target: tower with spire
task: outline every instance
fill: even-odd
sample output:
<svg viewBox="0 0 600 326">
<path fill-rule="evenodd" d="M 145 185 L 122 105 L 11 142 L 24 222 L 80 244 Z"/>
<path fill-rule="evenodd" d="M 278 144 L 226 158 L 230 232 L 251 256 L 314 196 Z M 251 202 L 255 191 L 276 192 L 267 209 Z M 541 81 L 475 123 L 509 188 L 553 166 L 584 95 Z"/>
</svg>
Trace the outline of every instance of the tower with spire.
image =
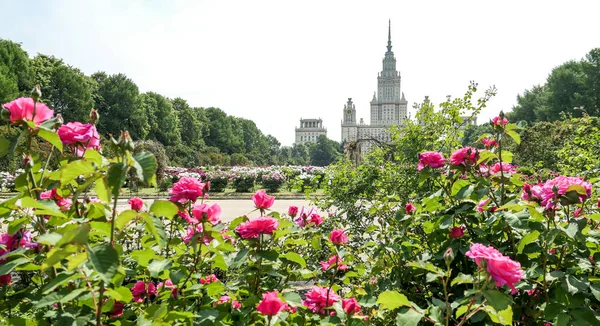
<svg viewBox="0 0 600 326">
<path fill-rule="evenodd" d="M 396 68 L 396 59 L 392 50 L 391 31 L 391 19 L 388 26 L 387 50 L 385 53 L 382 64 L 382 71 L 378 73 L 377 82 L 377 88 L 370 103 L 370 124 L 356 124 L 356 116 L 350 121 L 346 105 L 344 109 L 344 118 L 342 122 L 342 142 L 359 141 L 362 145 L 361 153 L 369 152 L 372 143 L 369 139 L 374 140 L 383 141 L 389 138 L 387 131 L 390 126 L 395 125 L 400 125 L 407 118 L 407 101 L 401 91 L 401 77 Z"/>
</svg>

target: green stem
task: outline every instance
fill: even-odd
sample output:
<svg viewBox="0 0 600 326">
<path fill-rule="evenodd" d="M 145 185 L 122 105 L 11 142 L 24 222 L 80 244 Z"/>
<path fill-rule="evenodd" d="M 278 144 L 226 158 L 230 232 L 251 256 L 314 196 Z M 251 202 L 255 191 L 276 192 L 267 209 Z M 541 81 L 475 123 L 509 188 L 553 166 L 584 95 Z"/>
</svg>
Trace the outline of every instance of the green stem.
<svg viewBox="0 0 600 326">
<path fill-rule="evenodd" d="M 101 281 L 100 284 L 99 296 L 97 304 L 96 317 L 96 324 L 97 326 L 101 326 L 102 325 L 101 323 L 102 309 L 103 303 L 104 285 L 104 281 Z"/>
<path fill-rule="evenodd" d="M 117 191 L 116 194 L 114 198 L 113 208 L 112 215 L 111 223 L 110 240 L 110 245 L 113 246 L 114 246 L 114 232 L 115 222 L 116 218 L 117 210 L 116 211 L 119 195 L 119 194 Z"/>
<path fill-rule="evenodd" d="M 41 185 L 43 184 L 43 180 L 44 176 L 49 164 L 49 162 L 51 158 L 54 151 L 55 146 L 52 146 L 52 147 L 49 154 L 44 166 L 44 168 L 43 168 L 39 183 Z"/>
</svg>

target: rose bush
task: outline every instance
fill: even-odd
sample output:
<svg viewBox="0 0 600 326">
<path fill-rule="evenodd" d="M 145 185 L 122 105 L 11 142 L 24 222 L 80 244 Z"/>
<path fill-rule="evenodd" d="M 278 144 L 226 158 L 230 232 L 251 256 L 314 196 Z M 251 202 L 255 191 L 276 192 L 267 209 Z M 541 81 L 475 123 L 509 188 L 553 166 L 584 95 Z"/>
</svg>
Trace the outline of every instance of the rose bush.
<svg viewBox="0 0 600 326">
<path fill-rule="evenodd" d="M 442 165 L 423 162 L 418 173 L 419 188 L 412 188 L 408 199 L 392 192 L 380 193 L 378 189 L 365 188 L 360 202 L 323 209 L 291 207 L 285 215 L 271 210 L 272 198 L 261 191 L 247 201 L 249 214 L 226 221 L 218 205 L 210 202 L 210 186 L 196 177 L 183 176 L 169 189 L 170 199 L 144 203 L 132 198 L 129 209 L 116 209 L 127 175 L 131 172 L 152 185 L 156 163 L 152 155 L 144 152 L 133 155 L 133 142 L 125 131 L 119 139 L 110 139 L 112 157 L 103 157 L 100 149 L 88 148 L 80 156 L 62 153 L 64 144 L 57 133 L 61 123 L 51 117 L 36 125 L 34 116 L 16 123 L 6 121 L 20 143 L 35 138 L 50 142 L 61 166 L 53 172 L 41 167 L 45 163 L 27 146 L 9 146 L 12 140 L 0 139 L 1 153 L 20 148 L 28 163 L 24 172 L 15 178 L 16 195 L 0 203 L 0 217 L 6 229 L 0 237 L 0 322 L 4 324 L 189 325 L 389 325 L 546 324 L 599 325 L 600 304 L 599 267 L 600 253 L 600 211 L 597 194 L 598 182 L 564 175 L 527 186 L 520 174 L 503 166 L 512 162 L 503 144 L 507 137 L 519 142 L 517 125 L 497 123 L 491 136 L 499 146 L 484 150 L 444 148 L 428 148 L 454 158 Z M 349 215 L 345 207 L 366 207 L 365 215 Z M 372 170 L 385 176 L 390 165 Z M 499 163 L 498 173 L 488 172 Z M 329 197 L 329 205 L 338 203 Z M 88 195 L 92 188 L 97 196 Z"/>
</svg>

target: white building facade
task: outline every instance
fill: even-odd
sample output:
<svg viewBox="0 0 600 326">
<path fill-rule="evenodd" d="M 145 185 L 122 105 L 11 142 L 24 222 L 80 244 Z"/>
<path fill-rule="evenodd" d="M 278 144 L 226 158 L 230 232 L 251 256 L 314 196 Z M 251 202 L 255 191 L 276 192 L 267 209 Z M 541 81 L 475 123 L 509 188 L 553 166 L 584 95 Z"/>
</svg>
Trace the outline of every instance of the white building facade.
<svg viewBox="0 0 600 326">
<path fill-rule="evenodd" d="M 401 78 L 400 74 L 396 69 L 396 59 L 392 51 L 391 38 L 391 22 L 388 31 L 388 38 L 387 51 L 384 56 L 382 71 L 378 74 L 377 83 L 377 90 L 370 103 L 370 124 L 365 124 L 362 118 L 357 122 L 355 105 L 350 97 L 344 107 L 343 118 L 341 125 L 342 133 L 342 143 L 347 143 L 353 141 L 358 141 L 361 153 L 366 153 L 370 151 L 375 141 L 379 141 L 384 142 L 390 140 L 388 129 L 390 126 L 402 124 L 403 121 L 408 118 L 407 102 L 401 90 Z"/>
<path fill-rule="evenodd" d="M 299 143 L 316 142 L 319 136 L 322 135 L 327 136 L 327 129 L 323 127 L 323 122 L 321 118 L 317 119 L 304 119 L 300 118 L 300 127 L 295 128 L 295 143 Z"/>
</svg>

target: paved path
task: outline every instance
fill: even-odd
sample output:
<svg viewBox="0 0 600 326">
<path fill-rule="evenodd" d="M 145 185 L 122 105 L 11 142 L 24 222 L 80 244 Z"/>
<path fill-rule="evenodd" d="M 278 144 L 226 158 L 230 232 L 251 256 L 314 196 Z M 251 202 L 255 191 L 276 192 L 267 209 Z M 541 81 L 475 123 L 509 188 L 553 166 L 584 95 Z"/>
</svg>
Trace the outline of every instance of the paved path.
<svg viewBox="0 0 600 326">
<path fill-rule="evenodd" d="M 215 199 L 206 202 L 208 203 L 217 203 L 222 207 L 221 221 L 227 222 L 251 212 L 254 208 L 253 202 L 250 200 Z M 281 213 L 287 213 L 288 207 L 294 205 L 300 207 L 305 206 L 309 206 L 311 203 L 302 199 L 282 200 L 278 200 L 276 199 L 272 208 L 272 210 Z M 117 209 L 119 211 L 129 209 L 129 205 L 127 204 L 127 200 L 120 200 Z M 153 200 L 149 199 L 144 201 L 148 207 L 152 204 Z M 254 212 L 248 216 L 251 217 L 259 216 L 259 212 Z"/>
</svg>

